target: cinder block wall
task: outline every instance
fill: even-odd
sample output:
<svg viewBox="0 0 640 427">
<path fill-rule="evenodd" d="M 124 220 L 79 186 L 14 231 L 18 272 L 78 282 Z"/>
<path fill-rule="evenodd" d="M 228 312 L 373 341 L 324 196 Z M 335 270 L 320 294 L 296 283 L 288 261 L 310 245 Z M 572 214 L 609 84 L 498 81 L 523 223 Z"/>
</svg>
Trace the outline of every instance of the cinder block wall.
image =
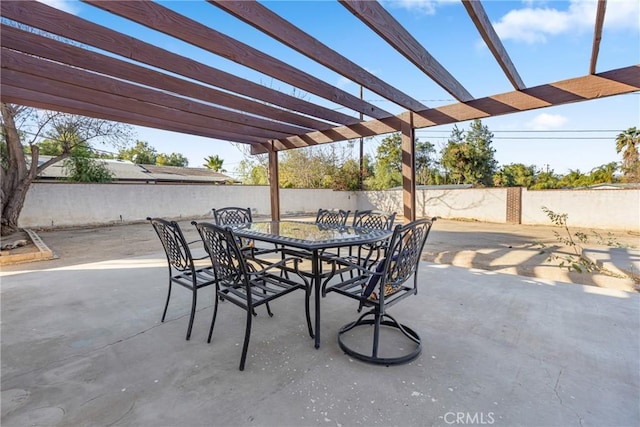
<svg viewBox="0 0 640 427">
<path fill-rule="evenodd" d="M 568 213 L 568 225 L 576 227 L 611 229 L 640 230 L 640 190 L 634 189 L 600 190 L 559 190 L 529 191 L 522 189 L 522 224 L 550 224 L 549 219 L 542 209 L 543 206 L 559 214 Z"/>
<path fill-rule="evenodd" d="M 209 218 L 213 207 L 236 206 L 251 207 L 255 216 L 270 216 L 270 192 L 267 186 L 245 186 L 128 184 L 34 183 L 29 190 L 20 219 L 20 226 L 29 228 L 95 225 L 144 221 L 147 216 L 157 216 L 169 218 Z M 567 213 L 570 226 L 605 229 L 640 230 L 640 190 L 559 190 L 529 191 L 523 189 L 521 195 L 521 208 L 520 217 L 523 224 L 552 224 L 541 208 L 546 207 L 557 213 Z M 417 190 L 418 216 L 476 220 L 486 222 L 507 223 L 508 188 L 490 188 L 486 189 L 437 189 Z M 313 214 L 320 208 L 334 208 L 354 211 L 358 209 L 377 209 L 402 213 L 402 192 L 398 190 L 354 192 L 302 189 L 280 189 L 281 214 Z"/>
<path fill-rule="evenodd" d="M 267 186 L 186 185 L 174 184 L 92 184 L 70 183 L 34 183 L 28 192 L 19 222 L 21 227 L 52 227 L 109 224 L 142 221 L 149 216 L 155 216 L 169 218 L 202 218 L 211 217 L 211 209 L 215 207 L 236 206 L 252 208 L 252 213 L 257 216 L 270 216 L 270 192 Z M 282 215 L 315 212 L 321 206 L 354 211 L 357 206 L 356 192 L 337 192 L 330 190 L 300 190 L 282 189 L 280 194 L 281 202 L 281 211 Z"/>
</svg>

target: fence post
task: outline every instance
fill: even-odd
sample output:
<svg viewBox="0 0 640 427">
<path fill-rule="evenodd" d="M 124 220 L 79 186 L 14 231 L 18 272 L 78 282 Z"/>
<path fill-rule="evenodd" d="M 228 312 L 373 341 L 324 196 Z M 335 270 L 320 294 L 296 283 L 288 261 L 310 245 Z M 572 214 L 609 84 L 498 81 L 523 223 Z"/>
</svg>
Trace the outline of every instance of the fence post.
<svg viewBox="0 0 640 427">
<path fill-rule="evenodd" d="M 506 222 L 514 224 L 521 224 L 522 210 L 522 187 L 507 187 L 506 208 Z"/>
</svg>

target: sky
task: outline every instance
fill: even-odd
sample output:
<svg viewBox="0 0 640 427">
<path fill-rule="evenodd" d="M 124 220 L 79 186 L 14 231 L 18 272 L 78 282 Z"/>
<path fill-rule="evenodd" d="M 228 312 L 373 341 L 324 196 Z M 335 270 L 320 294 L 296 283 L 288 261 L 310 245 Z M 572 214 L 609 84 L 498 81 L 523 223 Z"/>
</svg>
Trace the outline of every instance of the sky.
<svg viewBox="0 0 640 427">
<path fill-rule="evenodd" d="M 636 93 L 519 113 L 481 120 L 494 134 L 492 145 L 499 165 L 522 163 L 561 174 L 576 170 L 586 173 L 599 165 L 622 160 L 615 148 L 615 137 L 630 127 L 640 127 L 640 93 Z M 483 5 L 523 81 L 529 87 L 588 74 L 592 47 L 596 0 L 542 1 L 484 0 Z M 332 0 L 264 1 L 263 4 L 339 53 L 430 107 L 452 104 L 455 100 L 338 3 Z M 459 0 L 384 0 L 380 3 L 420 41 L 430 54 L 441 64 L 476 98 L 512 91 L 512 87 L 483 41 Z M 104 25 L 239 76 L 358 117 L 356 112 L 291 88 L 287 84 L 175 39 L 126 21 L 80 2 L 64 0 L 48 0 L 47 3 L 90 20 L 98 19 Z M 309 59 L 205 2 L 187 0 L 162 2 L 164 6 L 174 9 L 223 33 L 255 47 L 357 96 L 360 90 L 358 85 Z M 596 73 L 640 63 L 640 3 L 636 0 L 608 0 Z M 162 153 L 180 153 L 187 157 L 191 167 L 201 167 L 208 156 L 217 155 L 224 159 L 224 167 L 231 175 L 248 151 L 228 142 L 147 128 L 135 127 L 138 140 L 146 141 Z M 445 145 L 453 127 L 448 125 L 417 130 L 419 140 L 432 142 L 438 150 Z M 394 114 L 402 113 L 403 109 L 364 89 L 364 99 Z M 374 156 L 378 145 L 384 136 L 365 139 L 365 154 Z M 469 122 L 456 124 L 460 129 L 468 129 Z"/>
</svg>

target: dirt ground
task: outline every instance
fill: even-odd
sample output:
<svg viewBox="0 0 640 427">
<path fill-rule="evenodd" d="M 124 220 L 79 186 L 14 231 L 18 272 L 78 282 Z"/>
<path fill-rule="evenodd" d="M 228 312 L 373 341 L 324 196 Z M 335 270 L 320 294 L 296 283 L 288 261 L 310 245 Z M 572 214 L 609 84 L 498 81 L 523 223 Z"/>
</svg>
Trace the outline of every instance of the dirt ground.
<svg viewBox="0 0 640 427">
<path fill-rule="evenodd" d="M 562 259 L 549 260 L 551 253 L 563 258 L 570 256 L 577 258 L 573 248 L 565 246 L 559 242 L 554 232 L 560 233 L 566 238 L 565 230 L 551 226 L 532 226 L 437 219 L 425 247 L 423 259 L 432 262 L 566 282 L 635 291 L 638 285 L 628 278 L 614 277 L 608 274 L 571 272 L 558 266 Z M 56 259 L 25 264 L 1 266 L 6 271 L 29 269 L 53 268 L 98 261 L 150 254 L 162 251 L 159 240 L 150 225 L 145 222 L 134 224 L 68 229 L 34 230 L 55 255 Z M 640 248 L 640 234 L 636 231 L 620 231 L 569 229 L 573 233 L 581 231 L 590 236 L 584 247 L 594 248 L 604 247 L 602 240 L 608 240 L 617 245 L 634 248 Z M 188 219 L 179 222 L 188 240 L 195 240 L 198 235 Z M 23 237 L 23 232 L 2 239 L 3 244 Z M 28 246 L 10 252 L 34 250 Z"/>
</svg>

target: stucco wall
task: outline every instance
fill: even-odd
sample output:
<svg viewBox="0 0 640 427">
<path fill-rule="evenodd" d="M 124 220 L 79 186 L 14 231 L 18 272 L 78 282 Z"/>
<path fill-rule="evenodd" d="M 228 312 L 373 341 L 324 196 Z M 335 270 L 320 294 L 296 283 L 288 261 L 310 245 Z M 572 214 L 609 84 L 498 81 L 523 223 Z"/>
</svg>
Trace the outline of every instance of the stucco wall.
<svg viewBox="0 0 640 427">
<path fill-rule="evenodd" d="M 491 222 L 505 222 L 506 212 L 505 208 L 506 200 L 506 189 L 457 189 L 439 190 L 430 189 L 426 190 L 418 190 L 416 199 L 417 207 L 417 217 L 431 217 L 436 216 L 444 218 L 472 218 L 480 221 Z M 386 191 L 367 191 L 359 193 L 359 209 L 378 209 L 386 211 L 395 211 L 401 214 L 403 210 L 402 199 L 402 192 L 398 190 L 390 190 Z"/>
<path fill-rule="evenodd" d="M 528 191 L 523 188 L 522 199 L 522 224 L 550 224 L 550 220 L 542 209 L 543 206 L 558 214 L 566 213 L 568 217 L 567 221 L 570 226 L 581 227 L 592 227 L 608 229 L 640 230 L 640 190 L 635 189 L 624 190 L 620 189 L 604 190 L 560 190 Z"/>
<path fill-rule="evenodd" d="M 21 227 L 49 227 L 103 224 L 142 221 L 148 216 L 154 216 L 170 218 L 185 218 L 208 217 L 214 207 L 236 206 L 251 207 L 254 215 L 270 215 L 270 196 L 269 187 L 259 186 L 175 185 L 149 184 L 91 184 L 69 183 L 34 183 L 29 190 L 19 221 Z M 282 214 L 308 212 L 314 212 L 320 207 L 339 208 L 354 211 L 358 202 L 354 192 L 337 192 L 330 190 L 298 190 L 282 189 L 280 193 Z"/>
<path fill-rule="evenodd" d="M 251 207 L 255 215 L 270 216 L 269 188 L 265 186 L 167 185 L 155 184 L 102 184 L 34 183 L 29 190 L 20 219 L 20 227 L 50 227 L 107 224 L 142 221 L 149 215 L 170 218 L 210 218 L 211 208 L 229 206 Z M 529 191 L 522 189 L 522 224 L 551 224 L 541 207 L 545 206 L 557 213 L 567 213 L 570 226 L 607 229 L 640 230 L 640 190 L 563 190 Z M 419 190 L 417 194 L 418 217 L 433 216 L 501 223 L 506 222 L 506 189 L 502 188 L 479 189 Z M 318 208 L 334 208 L 354 211 L 358 209 L 377 209 L 402 213 L 402 192 L 398 190 L 357 192 L 347 192 L 327 190 L 280 189 L 281 214 L 315 213 Z"/>
</svg>

